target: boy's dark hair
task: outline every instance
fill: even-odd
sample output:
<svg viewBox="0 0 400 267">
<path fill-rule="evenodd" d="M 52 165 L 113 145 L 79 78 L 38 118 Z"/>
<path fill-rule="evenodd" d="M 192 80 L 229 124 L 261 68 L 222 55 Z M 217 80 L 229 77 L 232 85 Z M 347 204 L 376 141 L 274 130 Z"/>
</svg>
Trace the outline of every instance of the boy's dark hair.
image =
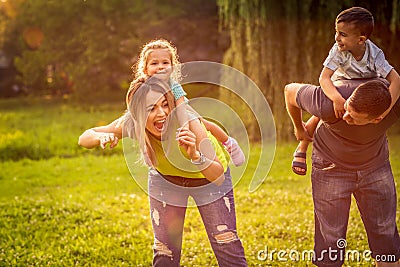
<svg viewBox="0 0 400 267">
<path fill-rule="evenodd" d="M 361 34 L 361 35 L 365 36 L 369 38 L 373 31 L 374 27 L 374 20 L 373 16 L 370 11 L 364 8 L 360 7 L 353 7 L 343 11 L 337 16 L 336 20 L 336 24 L 340 23 L 341 22 L 354 24 L 356 28 L 360 30 Z"/>
<path fill-rule="evenodd" d="M 372 80 L 362 84 L 357 87 L 349 99 L 349 103 L 354 110 L 359 113 L 368 114 L 368 118 L 373 119 L 378 117 L 384 113 L 390 106 L 391 102 L 391 96 L 387 86 L 384 82 L 377 80 Z"/>
</svg>

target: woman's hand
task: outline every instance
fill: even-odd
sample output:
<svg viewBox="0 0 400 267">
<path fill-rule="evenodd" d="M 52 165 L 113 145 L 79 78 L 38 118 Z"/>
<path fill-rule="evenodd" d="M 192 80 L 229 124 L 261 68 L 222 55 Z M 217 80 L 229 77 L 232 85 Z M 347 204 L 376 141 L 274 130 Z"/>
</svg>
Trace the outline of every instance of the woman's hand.
<svg viewBox="0 0 400 267">
<path fill-rule="evenodd" d="M 196 160 L 200 157 L 200 153 L 197 151 L 196 146 L 196 135 L 186 127 L 181 127 L 183 128 L 178 128 L 176 136 L 176 140 L 178 141 L 179 145 L 185 149 L 190 159 L 195 160 Z"/>
</svg>

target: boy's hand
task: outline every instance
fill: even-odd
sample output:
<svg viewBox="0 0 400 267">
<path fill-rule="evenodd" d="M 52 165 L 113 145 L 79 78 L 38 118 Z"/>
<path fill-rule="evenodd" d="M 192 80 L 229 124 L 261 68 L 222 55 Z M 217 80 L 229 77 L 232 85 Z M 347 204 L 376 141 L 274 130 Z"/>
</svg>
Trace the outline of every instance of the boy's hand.
<svg viewBox="0 0 400 267">
<path fill-rule="evenodd" d="M 345 112 L 344 107 L 345 102 L 346 100 L 342 97 L 335 99 L 335 101 L 333 101 L 333 105 L 336 119 L 337 118 L 342 118 Z"/>
</svg>

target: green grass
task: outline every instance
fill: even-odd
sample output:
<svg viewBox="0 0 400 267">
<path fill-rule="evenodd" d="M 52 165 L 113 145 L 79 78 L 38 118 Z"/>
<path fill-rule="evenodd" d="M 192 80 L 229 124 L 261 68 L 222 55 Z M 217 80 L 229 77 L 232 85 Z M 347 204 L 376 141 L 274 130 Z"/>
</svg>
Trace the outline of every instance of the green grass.
<svg viewBox="0 0 400 267">
<path fill-rule="evenodd" d="M 121 146 L 114 150 L 86 150 L 77 146 L 77 138 L 85 128 L 105 123 L 120 115 L 123 110 L 123 103 L 80 105 L 64 100 L 53 101 L 33 99 L 17 100 L 0 100 L 0 266 L 151 266 L 153 236 L 146 193 L 136 184 L 126 165 Z M 256 192 L 249 194 L 248 189 L 248 176 L 243 177 L 235 188 L 238 231 L 244 245 L 246 256 L 250 266 L 312 266 L 310 261 L 278 261 L 275 252 L 273 261 L 257 259 L 258 252 L 267 248 L 270 254 L 273 250 L 300 251 L 313 249 L 313 208 L 309 175 L 303 177 L 293 174 L 290 169 L 291 156 L 296 143 L 277 145 L 275 158 L 268 177 Z M 186 266 L 217 266 L 197 209 L 189 207 L 185 222 L 181 265 Z M 360 251 L 368 249 L 366 235 L 359 215 L 353 202 L 349 224 L 347 248 Z M 400 137 L 392 136 L 390 140 L 392 168 L 398 185 L 400 178 Z M 146 168 L 133 169 L 135 177 L 146 177 Z M 347 261 L 347 266 L 369 266 L 366 262 Z M 255 165 L 254 160 L 250 160 L 250 167 Z M 397 223 L 400 218 L 398 212 Z"/>
</svg>

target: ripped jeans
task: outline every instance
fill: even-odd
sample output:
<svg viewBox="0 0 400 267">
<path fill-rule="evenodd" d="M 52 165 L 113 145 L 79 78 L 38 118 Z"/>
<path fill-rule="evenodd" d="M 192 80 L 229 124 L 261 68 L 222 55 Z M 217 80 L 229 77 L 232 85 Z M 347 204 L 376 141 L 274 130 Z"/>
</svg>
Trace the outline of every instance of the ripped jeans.
<svg viewBox="0 0 400 267">
<path fill-rule="evenodd" d="M 154 234 L 153 256 L 153 266 L 180 266 L 180 262 L 183 230 L 185 214 L 188 203 L 189 196 L 192 197 L 199 211 L 213 250 L 218 262 L 219 266 L 247 266 L 243 247 L 236 230 L 236 218 L 231 176 L 228 168 L 225 174 L 225 180 L 221 186 L 217 186 L 211 183 L 204 186 L 193 187 L 189 187 L 183 183 L 181 187 L 171 183 L 155 170 L 150 170 L 149 175 L 150 212 Z"/>
</svg>

